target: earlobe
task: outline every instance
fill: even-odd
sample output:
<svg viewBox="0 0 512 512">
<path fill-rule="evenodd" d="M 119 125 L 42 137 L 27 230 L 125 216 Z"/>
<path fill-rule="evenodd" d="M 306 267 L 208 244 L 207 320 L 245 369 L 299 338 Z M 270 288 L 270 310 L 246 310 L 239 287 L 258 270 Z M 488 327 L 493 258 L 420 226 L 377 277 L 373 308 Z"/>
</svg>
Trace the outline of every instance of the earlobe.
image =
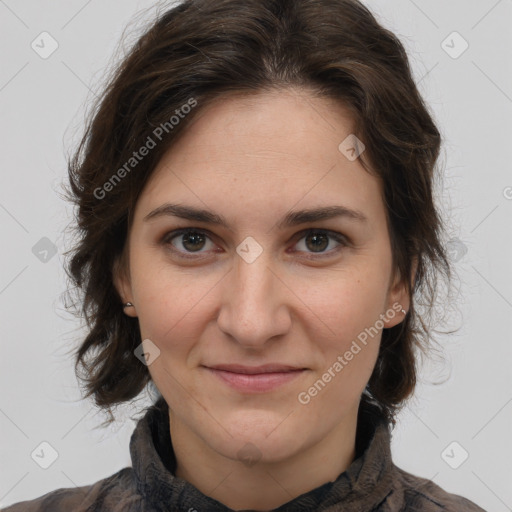
<svg viewBox="0 0 512 512">
<path fill-rule="evenodd" d="M 393 327 L 401 322 L 405 319 L 409 309 L 409 298 L 404 286 L 403 288 L 403 292 L 398 295 L 395 300 L 391 297 L 388 303 L 388 307 L 384 315 L 383 320 L 384 324 L 384 328 L 389 328 Z"/>
<path fill-rule="evenodd" d="M 126 273 L 125 268 L 121 260 L 115 260 L 113 268 L 113 282 L 116 289 L 121 300 L 121 304 L 118 306 L 122 307 L 124 313 L 128 316 L 133 317 L 137 317 L 135 306 L 133 301 L 130 280 Z"/>
<path fill-rule="evenodd" d="M 405 281 L 404 281 L 399 274 L 396 278 L 388 293 L 388 299 L 387 308 L 384 320 L 383 318 L 385 328 L 390 328 L 398 324 L 404 320 L 410 308 L 410 295 Z M 417 258 L 414 258 L 412 264 L 410 288 L 413 291 L 417 268 Z"/>
<path fill-rule="evenodd" d="M 128 316 L 135 317 L 137 317 L 134 304 L 130 302 L 127 302 L 123 304 L 123 309 L 124 313 Z"/>
</svg>

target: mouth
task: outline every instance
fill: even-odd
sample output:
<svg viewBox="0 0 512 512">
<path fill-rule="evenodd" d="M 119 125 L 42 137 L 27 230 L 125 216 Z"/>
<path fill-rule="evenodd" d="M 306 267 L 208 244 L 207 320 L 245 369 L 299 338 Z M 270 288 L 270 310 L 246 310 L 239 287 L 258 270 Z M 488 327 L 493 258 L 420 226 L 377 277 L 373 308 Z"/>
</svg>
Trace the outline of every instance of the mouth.
<svg viewBox="0 0 512 512">
<path fill-rule="evenodd" d="M 225 365 L 205 366 L 204 368 L 211 374 L 233 389 L 240 392 L 251 393 L 256 393 L 269 392 L 290 382 L 306 372 L 307 368 L 277 364 L 271 364 L 254 367 L 229 364 L 231 365 Z"/>
</svg>

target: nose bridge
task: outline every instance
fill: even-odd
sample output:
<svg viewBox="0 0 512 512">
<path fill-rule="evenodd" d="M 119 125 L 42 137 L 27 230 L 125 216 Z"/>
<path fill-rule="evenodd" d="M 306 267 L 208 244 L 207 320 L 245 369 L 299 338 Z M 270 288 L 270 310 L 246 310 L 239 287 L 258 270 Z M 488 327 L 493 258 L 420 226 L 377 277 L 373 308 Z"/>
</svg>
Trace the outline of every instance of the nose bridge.
<svg viewBox="0 0 512 512">
<path fill-rule="evenodd" d="M 271 269 L 271 263 L 268 256 L 264 252 L 252 262 L 237 256 L 234 267 L 225 284 L 223 304 L 218 320 L 220 329 L 234 338 L 241 344 L 255 346 L 264 344 L 269 338 L 285 333 L 289 327 L 290 318 L 282 294 L 282 284 Z"/>
<path fill-rule="evenodd" d="M 275 280 L 275 276 L 269 269 L 268 258 L 261 256 L 254 261 L 249 263 L 241 258 L 238 261 L 235 268 L 233 288 L 237 296 L 237 302 L 244 311 L 247 307 L 256 309 L 255 313 L 267 302 L 272 301 L 272 295 L 271 291 L 273 287 L 272 281 Z"/>
</svg>

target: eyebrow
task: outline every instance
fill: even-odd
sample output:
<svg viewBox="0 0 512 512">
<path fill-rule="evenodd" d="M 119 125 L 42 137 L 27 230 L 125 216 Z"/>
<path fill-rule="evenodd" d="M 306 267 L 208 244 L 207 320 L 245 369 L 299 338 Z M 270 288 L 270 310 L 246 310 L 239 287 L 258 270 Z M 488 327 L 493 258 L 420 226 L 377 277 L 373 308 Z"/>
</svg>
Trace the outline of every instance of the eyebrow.
<svg viewBox="0 0 512 512">
<path fill-rule="evenodd" d="M 362 223 L 367 223 L 368 219 L 361 211 L 352 209 L 342 206 L 328 206 L 324 207 L 289 212 L 284 217 L 277 225 L 279 229 L 282 229 L 306 223 L 311 223 L 340 217 L 355 221 Z M 224 217 L 208 210 L 177 204 L 166 203 L 158 207 L 145 216 L 143 220 L 144 222 L 163 216 L 173 216 L 188 220 L 218 225 L 230 230 L 229 224 Z"/>
</svg>

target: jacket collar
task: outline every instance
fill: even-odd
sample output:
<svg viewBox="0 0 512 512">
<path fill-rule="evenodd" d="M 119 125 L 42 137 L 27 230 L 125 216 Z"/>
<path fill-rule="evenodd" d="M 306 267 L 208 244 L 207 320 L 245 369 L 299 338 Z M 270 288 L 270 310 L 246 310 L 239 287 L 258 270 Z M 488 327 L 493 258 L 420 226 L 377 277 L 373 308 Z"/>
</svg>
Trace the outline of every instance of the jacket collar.
<svg viewBox="0 0 512 512">
<path fill-rule="evenodd" d="M 351 510 L 370 510 L 383 501 L 393 492 L 393 481 L 396 469 L 391 459 L 390 444 L 391 438 L 390 425 L 376 405 L 372 405 L 368 400 L 362 400 L 359 410 L 356 439 L 356 457 L 347 470 L 339 475 L 335 482 L 329 482 L 294 499 L 275 510 L 281 512 L 292 512 L 311 510 L 321 511 L 340 503 L 351 505 Z M 176 461 L 170 437 L 168 406 L 161 396 L 155 404 L 148 408 L 144 417 L 139 420 L 130 440 L 130 452 L 137 489 L 145 502 L 151 505 L 151 510 L 185 512 L 192 510 L 207 510 L 211 512 L 228 512 L 232 510 L 219 502 L 201 493 L 196 487 L 184 480 L 174 476 Z"/>
</svg>

